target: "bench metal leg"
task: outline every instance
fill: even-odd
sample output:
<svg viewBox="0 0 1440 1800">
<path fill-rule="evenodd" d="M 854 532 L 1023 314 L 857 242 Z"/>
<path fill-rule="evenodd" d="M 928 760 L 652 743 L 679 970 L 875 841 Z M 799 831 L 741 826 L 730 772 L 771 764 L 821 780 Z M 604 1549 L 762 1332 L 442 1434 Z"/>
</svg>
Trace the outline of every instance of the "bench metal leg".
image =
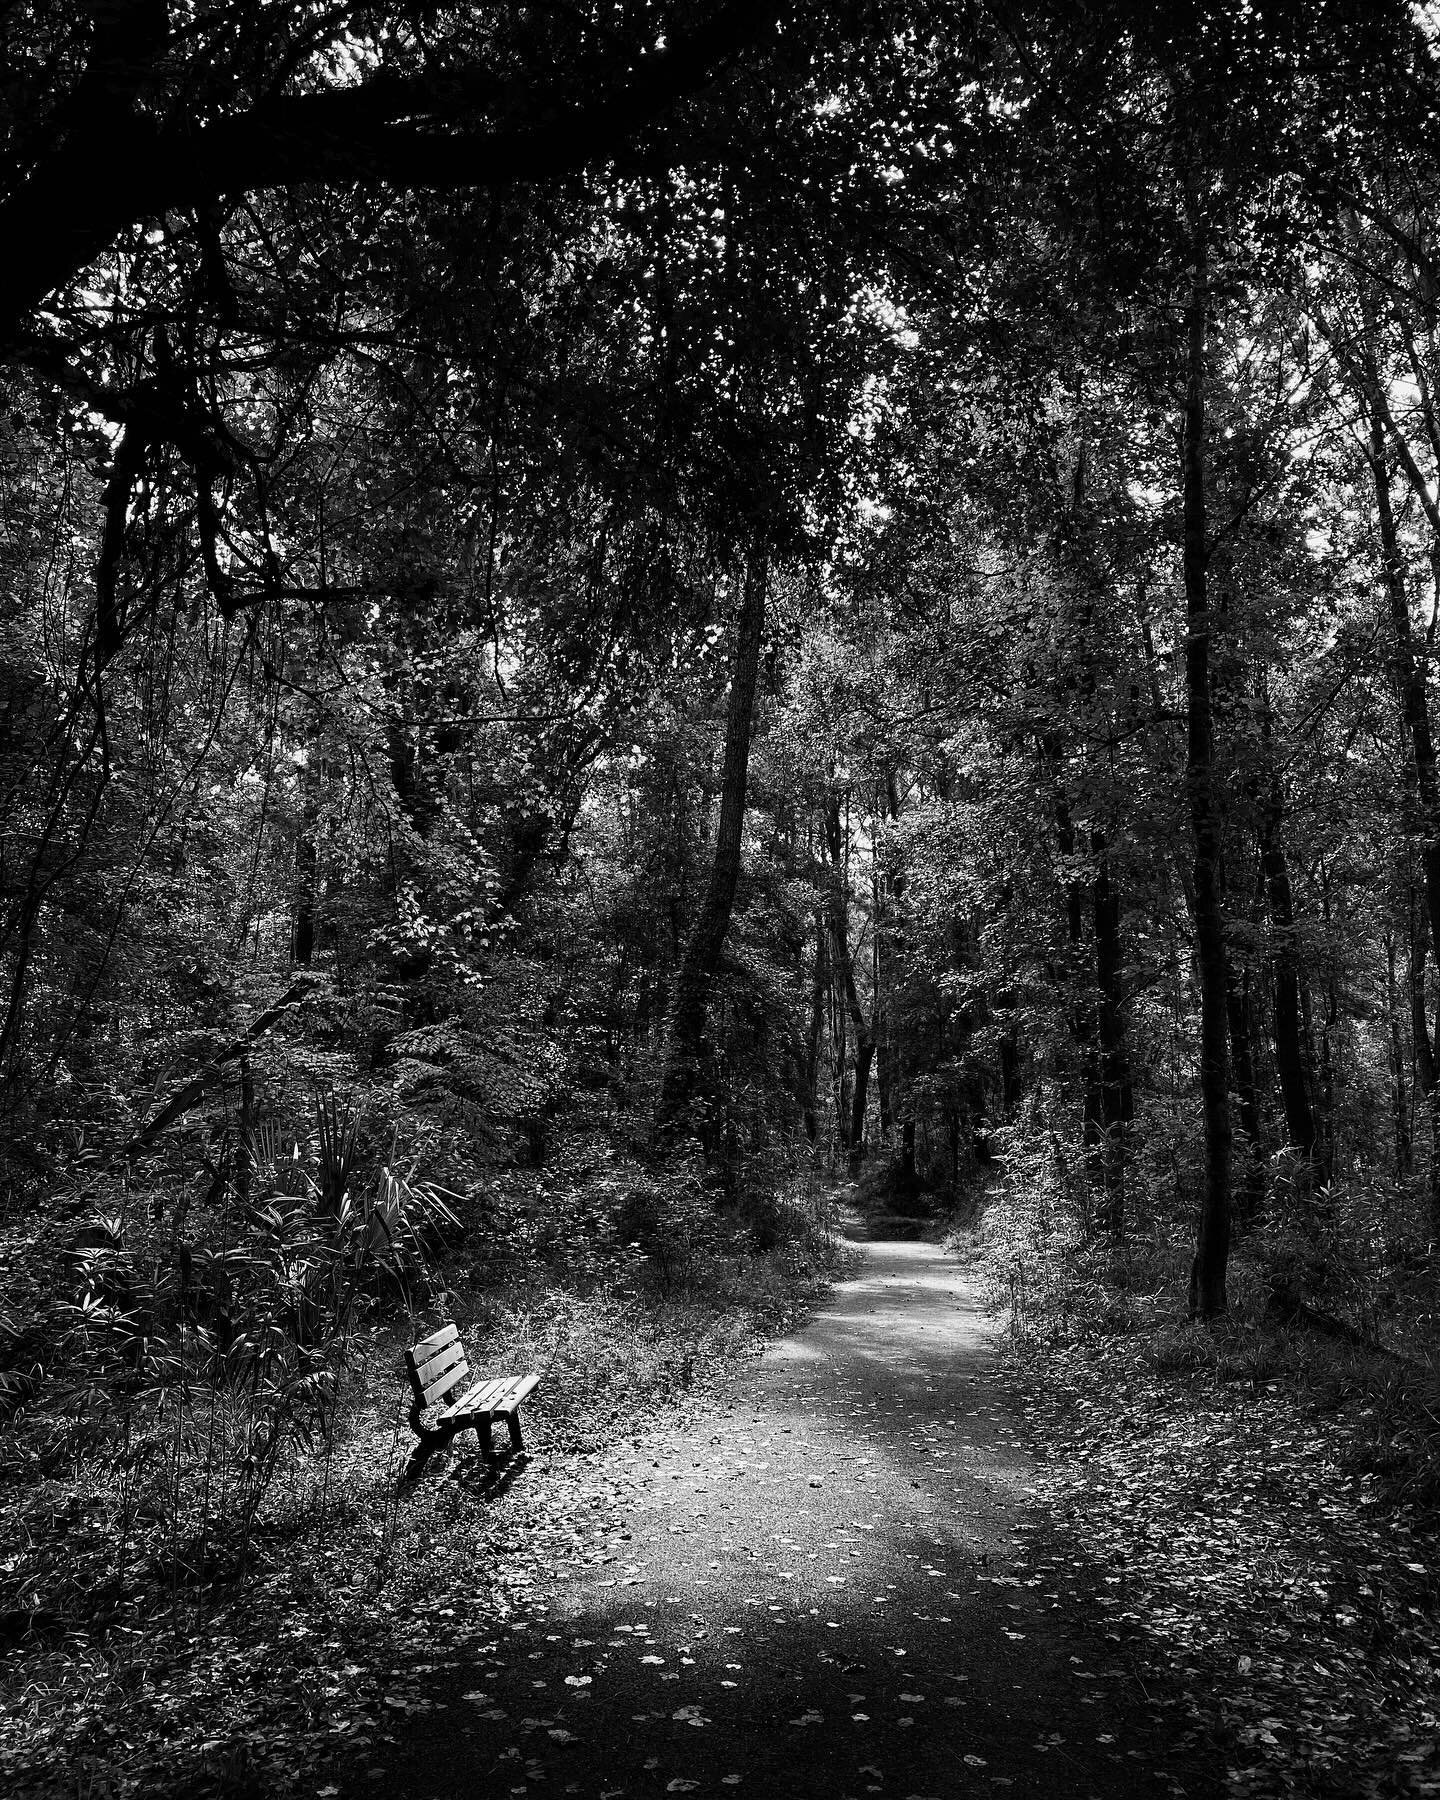
<svg viewBox="0 0 1440 1800">
<path fill-rule="evenodd" d="M 493 1442 L 490 1415 L 478 1415 L 475 1421 L 475 1428 L 481 1452 L 487 1462 L 492 1464 L 497 1460 Z"/>
<path fill-rule="evenodd" d="M 524 1453 L 525 1447 L 520 1425 L 518 1407 L 509 1410 L 503 1414 L 508 1424 L 510 1436 L 510 1446 L 512 1453 Z"/>
<path fill-rule="evenodd" d="M 418 1441 L 413 1450 L 406 1469 L 406 1480 L 417 1479 L 430 1455 L 448 1445 L 453 1434 L 450 1430 L 427 1428 L 420 1423 L 419 1410 L 418 1406 L 411 1410 L 410 1423 Z"/>
</svg>

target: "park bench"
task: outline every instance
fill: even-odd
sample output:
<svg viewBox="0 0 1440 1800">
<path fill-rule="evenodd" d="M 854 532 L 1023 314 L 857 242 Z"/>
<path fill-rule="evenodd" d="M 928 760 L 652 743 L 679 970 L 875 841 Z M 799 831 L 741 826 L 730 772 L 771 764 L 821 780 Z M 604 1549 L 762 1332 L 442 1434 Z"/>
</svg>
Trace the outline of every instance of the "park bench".
<svg viewBox="0 0 1440 1800">
<path fill-rule="evenodd" d="M 452 1322 L 417 1343 L 405 1352 L 406 1370 L 414 1397 L 409 1416 L 411 1428 L 420 1440 L 413 1461 L 421 1464 L 432 1451 L 446 1445 L 457 1431 L 474 1428 L 484 1457 L 492 1464 L 497 1460 L 491 1433 L 492 1419 L 502 1416 L 508 1425 L 511 1453 L 525 1451 L 518 1415 L 520 1405 L 540 1382 L 539 1374 L 509 1375 L 482 1379 L 471 1384 L 471 1374 L 457 1328 Z M 433 1424 L 428 1425 L 421 1420 L 426 1408 L 436 1408 Z"/>
</svg>

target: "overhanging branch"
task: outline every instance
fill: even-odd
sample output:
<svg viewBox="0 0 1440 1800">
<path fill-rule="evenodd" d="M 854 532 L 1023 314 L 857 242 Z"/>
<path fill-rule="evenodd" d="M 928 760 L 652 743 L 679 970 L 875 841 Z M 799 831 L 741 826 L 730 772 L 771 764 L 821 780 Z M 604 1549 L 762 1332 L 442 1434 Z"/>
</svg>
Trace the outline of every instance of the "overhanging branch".
<svg viewBox="0 0 1440 1800">
<path fill-rule="evenodd" d="M 780 0 L 727 0 L 691 30 L 660 46 L 617 54 L 546 82 L 504 92 L 493 74 L 477 66 L 409 80 L 383 74 L 350 88 L 286 96 L 199 128 L 158 126 L 132 109 L 118 122 L 110 108 L 93 127 L 78 122 L 0 207 L 0 240 L 11 248 L 0 269 L 0 336 L 9 348 L 22 321 L 46 296 L 96 259 L 127 225 L 221 198 L 305 183 L 435 189 L 483 188 L 553 178 L 618 158 L 676 105 L 709 87 L 735 60 L 764 41 L 781 11 Z M 145 86 L 140 72 L 131 70 L 133 91 Z"/>
</svg>

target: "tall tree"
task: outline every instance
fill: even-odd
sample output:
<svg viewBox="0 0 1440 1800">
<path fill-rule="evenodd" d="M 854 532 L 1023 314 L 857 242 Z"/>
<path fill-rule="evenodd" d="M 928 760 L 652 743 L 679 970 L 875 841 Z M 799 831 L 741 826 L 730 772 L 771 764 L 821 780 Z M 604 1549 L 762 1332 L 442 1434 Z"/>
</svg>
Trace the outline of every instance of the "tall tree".
<svg viewBox="0 0 1440 1800">
<path fill-rule="evenodd" d="M 718 823 L 710 876 L 677 974 L 669 1012 L 665 1057 L 655 1121 L 655 1134 L 662 1143 L 689 1124 L 686 1115 L 701 1088 L 707 1014 L 712 983 L 719 967 L 732 917 L 742 862 L 749 764 L 764 623 L 768 569 L 764 552 L 756 547 L 746 560 L 740 585 L 741 599 L 736 621 L 726 721 Z"/>
<path fill-rule="evenodd" d="M 1210 676 L 1213 618 L 1207 579 L 1209 553 L 1206 495 L 1207 322 L 1211 303 L 1208 228 L 1192 205 L 1192 261 L 1190 290 L 1185 309 L 1185 395 L 1182 432 L 1183 486 L 1183 565 L 1186 608 L 1185 687 L 1187 710 L 1187 780 L 1193 848 L 1193 883 L 1200 992 L 1200 1087 L 1206 1157 L 1197 1244 L 1191 1281 L 1190 1310 L 1206 1319 L 1227 1310 L 1226 1274 L 1231 1232 L 1228 969 L 1222 896 L 1221 837 Z"/>
</svg>

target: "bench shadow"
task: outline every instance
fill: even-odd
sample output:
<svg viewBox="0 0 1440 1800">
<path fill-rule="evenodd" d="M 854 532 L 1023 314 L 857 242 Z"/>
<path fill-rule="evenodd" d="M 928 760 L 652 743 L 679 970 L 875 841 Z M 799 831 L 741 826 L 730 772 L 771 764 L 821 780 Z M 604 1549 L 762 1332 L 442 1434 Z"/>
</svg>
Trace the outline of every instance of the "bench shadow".
<svg viewBox="0 0 1440 1800">
<path fill-rule="evenodd" d="M 402 1497 L 414 1491 L 432 1458 L 440 1457 L 445 1465 L 439 1472 L 441 1480 L 448 1477 L 489 1503 L 507 1491 L 531 1460 L 527 1450 L 513 1449 L 500 1452 L 492 1463 L 479 1454 L 456 1455 L 452 1443 L 420 1444 L 411 1454 L 397 1480 L 396 1495 Z"/>
<path fill-rule="evenodd" d="M 458 1462 L 454 1470 L 454 1478 L 465 1490 L 489 1504 L 503 1496 L 530 1464 L 530 1454 L 523 1450 L 503 1452 L 492 1465 L 479 1456 L 468 1457 Z"/>
</svg>

